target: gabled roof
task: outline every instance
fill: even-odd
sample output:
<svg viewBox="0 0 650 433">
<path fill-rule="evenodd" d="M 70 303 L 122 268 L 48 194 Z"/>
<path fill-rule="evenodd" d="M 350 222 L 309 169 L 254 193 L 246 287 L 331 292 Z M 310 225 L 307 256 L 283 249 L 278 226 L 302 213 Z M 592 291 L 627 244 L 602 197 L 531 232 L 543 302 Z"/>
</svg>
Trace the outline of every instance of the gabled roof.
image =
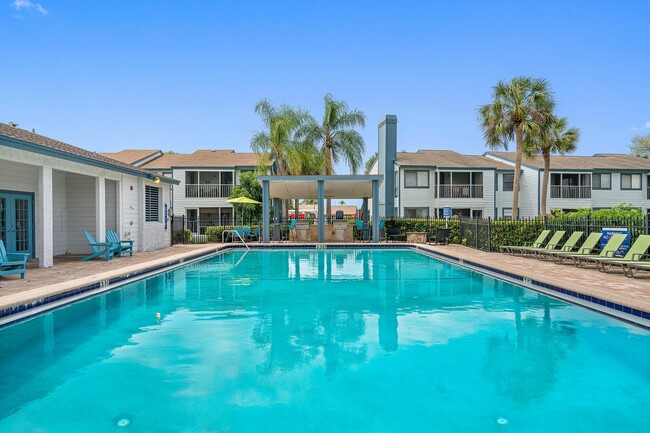
<svg viewBox="0 0 650 433">
<path fill-rule="evenodd" d="M 101 155 L 129 164 L 133 165 L 138 166 L 140 162 L 148 162 L 156 157 L 162 156 L 163 154 L 161 150 L 148 150 L 128 149 L 113 153 L 101 153 Z"/>
<path fill-rule="evenodd" d="M 564 170 L 635 170 L 646 171 L 650 170 L 650 159 L 624 154 L 596 154 L 592 156 L 559 156 L 553 155 L 550 160 L 551 164 L 551 169 Z M 543 169 L 544 163 L 542 156 L 536 156 L 531 158 L 524 157 L 523 163 L 536 168 Z M 490 154 L 515 163 L 515 152 L 487 152 Z"/>
<path fill-rule="evenodd" d="M 148 171 L 103 155 L 80 148 L 54 139 L 2 123 L 0 123 L 0 144 L 25 150 L 45 154 L 49 156 L 68 159 L 78 162 L 103 168 L 124 172 L 138 176 L 153 179 L 154 175 Z M 169 183 L 178 183 L 178 181 L 163 176 L 159 178 Z"/>
<path fill-rule="evenodd" d="M 396 163 L 402 166 L 433 167 L 446 168 L 459 168 L 463 169 L 470 168 L 480 168 L 504 170 L 514 170 L 511 165 L 484 156 L 474 155 L 463 155 L 451 150 L 419 150 L 416 152 L 398 152 L 396 158 Z"/>
<path fill-rule="evenodd" d="M 254 167 L 258 165 L 258 153 L 238 153 L 233 150 L 198 150 L 190 154 L 166 154 L 150 162 L 143 165 L 142 168 L 153 169 L 170 169 L 174 167 L 198 168 L 203 167 L 221 167 L 225 168 L 246 167 Z"/>
</svg>

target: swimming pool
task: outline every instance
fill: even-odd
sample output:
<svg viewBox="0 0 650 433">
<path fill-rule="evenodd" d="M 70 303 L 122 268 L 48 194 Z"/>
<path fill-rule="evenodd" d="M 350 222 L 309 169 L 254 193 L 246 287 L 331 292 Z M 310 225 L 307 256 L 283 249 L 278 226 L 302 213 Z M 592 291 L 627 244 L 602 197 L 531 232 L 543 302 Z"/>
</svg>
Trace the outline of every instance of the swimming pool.
<svg viewBox="0 0 650 433">
<path fill-rule="evenodd" d="M 314 250 L 232 251 L 112 291 L 0 330 L 0 431 L 5 432 L 403 432 L 407 431 L 484 432 L 641 432 L 650 425 L 650 332 L 413 251 L 411 250 Z"/>
</svg>

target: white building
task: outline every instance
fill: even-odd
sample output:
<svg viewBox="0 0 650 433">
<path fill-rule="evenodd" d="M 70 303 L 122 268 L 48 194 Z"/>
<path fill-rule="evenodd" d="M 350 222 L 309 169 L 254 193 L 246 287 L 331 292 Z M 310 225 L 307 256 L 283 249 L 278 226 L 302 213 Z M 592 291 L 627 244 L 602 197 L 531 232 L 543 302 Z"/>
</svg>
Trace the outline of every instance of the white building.
<svg viewBox="0 0 650 433">
<path fill-rule="evenodd" d="M 133 240 L 136 251 L 154 250 L 171 244 L 171 231 L 166 218 L 169 212 L 171 200 L 171 185 L 176 181 L 110 158 L 0 122 L 0 236 L 9 252 L 27 253 L 38 259 L 40 267 L 51 267 L 54 255 L 73 254 L 88 254 L 92 252 L 83 233 L 87 229 L 98 242 L 105 240 L 105 229 L 113 229 L 124 239 Z"/>
<path fill-rule="evenodd" d="M 233 150 L 198 150 L 190 154 L 165 154 L 141 165 L 141 168 L 173 178 L 180 183 L 173 188 L 172 206 L 174 215 L 184 215 L 188 221 L 201 221 L 202 225 L 216 225 L 222 223 L 232 223 L 233 214 L 233 206 L 226 201 L 231 195 L 233 187 L 239 183 L 239 178 L 242 172 L 254 171 L 258 163 L 258 155 L 254 153 L 238 153 Z"/>
<path fill-rule="evenodd" d="M 512 197 L 514 174 L 514 152 L 488 152 L 480 156 L 465 155 L 449 150 L 420 150 L 416 152 L 397 152 L 397 118 L 393 115 L 387 115 L 379 122 L 378 159 L 370 174 L 383 174 L 385 178 L 380 190 L 380 216 L 415 217 L 439 216 L 443 207 L 451 206 L 453 215 L 477 217 L 505 218 L 512 216 Z M 645 212 L 650 212 L 650 159 L 621 154 L 599 154 L 592 156 L 552 156 L 547 205 L 547 213 L 556 208 L 568 211 L 580 208 L 610 208 L 621 203 L 629 203 Z M 541 213 L 541 192 L 543 169 L 543 161 L 540 156 L 523 161 L 519 201 L 519 214 L 521 218 L 534 217 Z"/>
<path fill-rule="evenodd" d="M 571 211 L 580 208 L 602 209 L 609 208 L 621 203 L 628 203 L 650 214 L 650 159 L 624 154 L 596 154 L 592 156 L 551 156 L 549 187 L 547 194 L 547 214 L 556 209 Z M 541 190 L 544 164 L 542 158 L 538 156 L 531 158 L 525 158 L 522 164 L 521 192 L 519 205 L 522 216 L 534 216 L 541 213 Z M 485 156 L 514 166 L 515 152 L 487 152 Z M 504 200 L 511 199 L 511 192 L 507 195 L 507 191 L 499 191 Z M 513 191 L 511 182 L 508 190 Z M 505 187 L 502 181 L 500 190 Z"/>
</svg>

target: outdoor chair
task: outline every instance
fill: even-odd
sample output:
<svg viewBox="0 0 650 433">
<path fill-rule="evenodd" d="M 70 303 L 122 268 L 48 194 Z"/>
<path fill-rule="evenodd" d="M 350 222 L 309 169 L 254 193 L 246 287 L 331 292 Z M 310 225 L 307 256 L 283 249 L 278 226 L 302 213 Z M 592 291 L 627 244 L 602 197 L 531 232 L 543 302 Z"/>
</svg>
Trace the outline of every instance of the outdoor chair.
<svg viewBox="0 0 650 433">
<path fill-rule="evenodd" d="M 580 255 L 574 255 L 570 256 L 574 261 L 577 267 L 584 267 L 588 264 L 597 262 L 600 258 L 614 258 L 616 253 L 627 237 L 627 235 L 617 233 L 612 236 L 604 247 L 602 247 L 600 254 Z"/>
<path fill-rule="evenodd" d="M 599 232 L 595 232 L 590 234 L 580 247 L 576 251 L 566 250 L 566 243 L 562 250 L 558 251 L 554 251 L 546 253 L 549 256 L 553 257 L 554 261 L 559 264 L 563 262 L 569 258 L 573 259 L 577 256 L 584 255 L 590 255 L 596 248 L 603 234 Z"/>
<path fill-rule="evenodd" d="M 86 261 L 103 255 L 105 257 L 105 261 L 112 259 L 113 254 L 118 250 L 113 243 L 109 242 L 95 242 L 94 238 L 88 231 L 84 230 L 84 234 L 88 241 L 88 245 L 93 249 L 93 253 L 87 256 L 80 259 L 82 261 Z"/>
<path fill-rule="evenodd" d="M 131 257 L 133 253 L 133 240 L 121 240 L 116 232 L 115 232 L 107 228 L 106 233 L 106 237 L 107 241 L 112 243 L 115 251 L 117 252 L 119 257 L 122 257 L 122 254 L 128 252 Z"/>
<path fill-rule="evenodd" d="M 357 240 L 362 241 L 367 240 L 365 241 L 369 240 L 370 235 L 368 225 L 364 224 L 362 220 L 358 219 L 355 222 L 357 233 Z"/>
<path fill-rule="evenodd" d="M 404 239 L 404 235 L 402 234 L 401 227 L 388 227 L 386 231 L 386 240 L 389 241 L 403 241 Z"/>
<path fill-rule="evenodd" d="M 553 252 L 573 251 L 576 246 L 578 241 L 582 238 L 584 232 L 580 231 L 576 231 L 571 234 L 567 240 L 561 248 L 545 249 L 539 250 L 535 252 L 536 256 L 541 260 L 543 260 L 548 257 L 552 257 Z"/>
<path fill-rule="evenodd" d="M 380 220 L 378 229 L 379 231 L 379 239 L 381 242 L 384 238 L 385 220 Z"/>
<path fill-rule="evenodd" d="M 444 245 L 449 244 L 450 230 L 451 229 L 445 228 L 437 228 L 435 234 L 432 238 L 434 246 L 435 245 L 437 245 L 441 243 L 446 244 Z"/>
<path fill-rule="evenodd" d="M 599 271 L 605 272 L 615 266 L 620 266 L 624 273 L 627 273 L 625 265 L 632 263 L 632 264 L 640 262 L 641 258 L 644 257 L 650 245 L 650 235 L 640 235 L 623 258 L 597 258 L 591 259 L 596 262 L 596 264 Z"/>
<path fill-rule="evenodd" d="M 281 240 L 286 240 L 287 241 L 292 240 L 297 241 L 296 233 L 295 232 L 295 228 L 297 221 L 296 219 L 293 219 L 288 227 L 283 227 L 281 230 Z"/>
<path fill-rule="evenodd" d="M 565 231 L 560 230 L 554 233 L 552 237 L 544 247 L 523 247 L 518 250 L 524 256 L 527 254 L 532 255 L 536 255 L 541 252 L 546 251 L 550 251 L 559 250 L 558 246 L 561 240 L 565 236 Z"/>
<path fill-rule="evenodd" d="M 538 237 L 533 243 L 533 244 L 529 246 L 525 245 L 521 246 L 500 246 L 500 249 L 509 254 L 513 255 L 517 252 L 521 252 L 522 248 L 531 248 L 529 247 L 537 248 L 541 248 L 547 238 L 551 232 L 551 230 L 543 230 Z"/>
<path fill-rule="evenodd" d="M 623 264 L 625 276 L 629 277 L 631 278 L 635 276 L 638 271 L 645 271 L 650 272 L 650 262 L 644 261 L 638 261 L 640 262 L 628 263 Z"/>
<path fill-rule="evenodd" d="M 246 239 L 248 241 L 259 241 L 260 239 L 260 226 L 256 227 L 254 231 L 251 231 L 248 235 Z"/>
<path fill-rule="evenodd" d="M 26 262 L 30 254 L 20 253 L 7 253 L 3 242 L 0 238 L 0 276 L 19 274 L 21 275 L 21 279 L 24 279 L 26 270 Z"/>
</svg>

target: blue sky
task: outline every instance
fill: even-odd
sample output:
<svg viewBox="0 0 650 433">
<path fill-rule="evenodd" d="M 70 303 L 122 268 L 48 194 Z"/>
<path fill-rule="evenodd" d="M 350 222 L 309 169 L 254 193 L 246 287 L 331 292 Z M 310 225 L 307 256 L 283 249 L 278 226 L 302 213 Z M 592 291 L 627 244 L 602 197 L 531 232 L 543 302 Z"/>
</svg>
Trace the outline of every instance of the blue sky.
<svg viewBox="0 0 650 433">
<path fill-rule="evenodd" d="M 369 155 L 377 149 L 377 121 L 386 113 L 398 115 L 398 149 L 450 149 L 475 155 L 486 151 L 476 118 L 477 107 L 490 101 L 491 87 L 499 80 L 525 74 L 548 79 L 555 90 L 558 111 L 583 133 L 577 154 L 603 152 L 626 153 L 632 135 L 650 133 L 650 1 L 464 1 L 442 2 L 322 1 L 310 2 L 126 1 L 4 0 L 0 6 L 0 47 L 4 53 L 0 76 L 0 122 L 13 121 L 27 129 L 95 151 L 113 151 L 125 148 L 153 148 L 187 153 L 197 149 L 222 148 L 249 151 L 250 136 L 262 125 L 252 109 L 260 98 L 303 107 L 320 118 L 323 94 L 329 92 L 367 114 L 367 127 L 362 131 Z"/>
</svg>

